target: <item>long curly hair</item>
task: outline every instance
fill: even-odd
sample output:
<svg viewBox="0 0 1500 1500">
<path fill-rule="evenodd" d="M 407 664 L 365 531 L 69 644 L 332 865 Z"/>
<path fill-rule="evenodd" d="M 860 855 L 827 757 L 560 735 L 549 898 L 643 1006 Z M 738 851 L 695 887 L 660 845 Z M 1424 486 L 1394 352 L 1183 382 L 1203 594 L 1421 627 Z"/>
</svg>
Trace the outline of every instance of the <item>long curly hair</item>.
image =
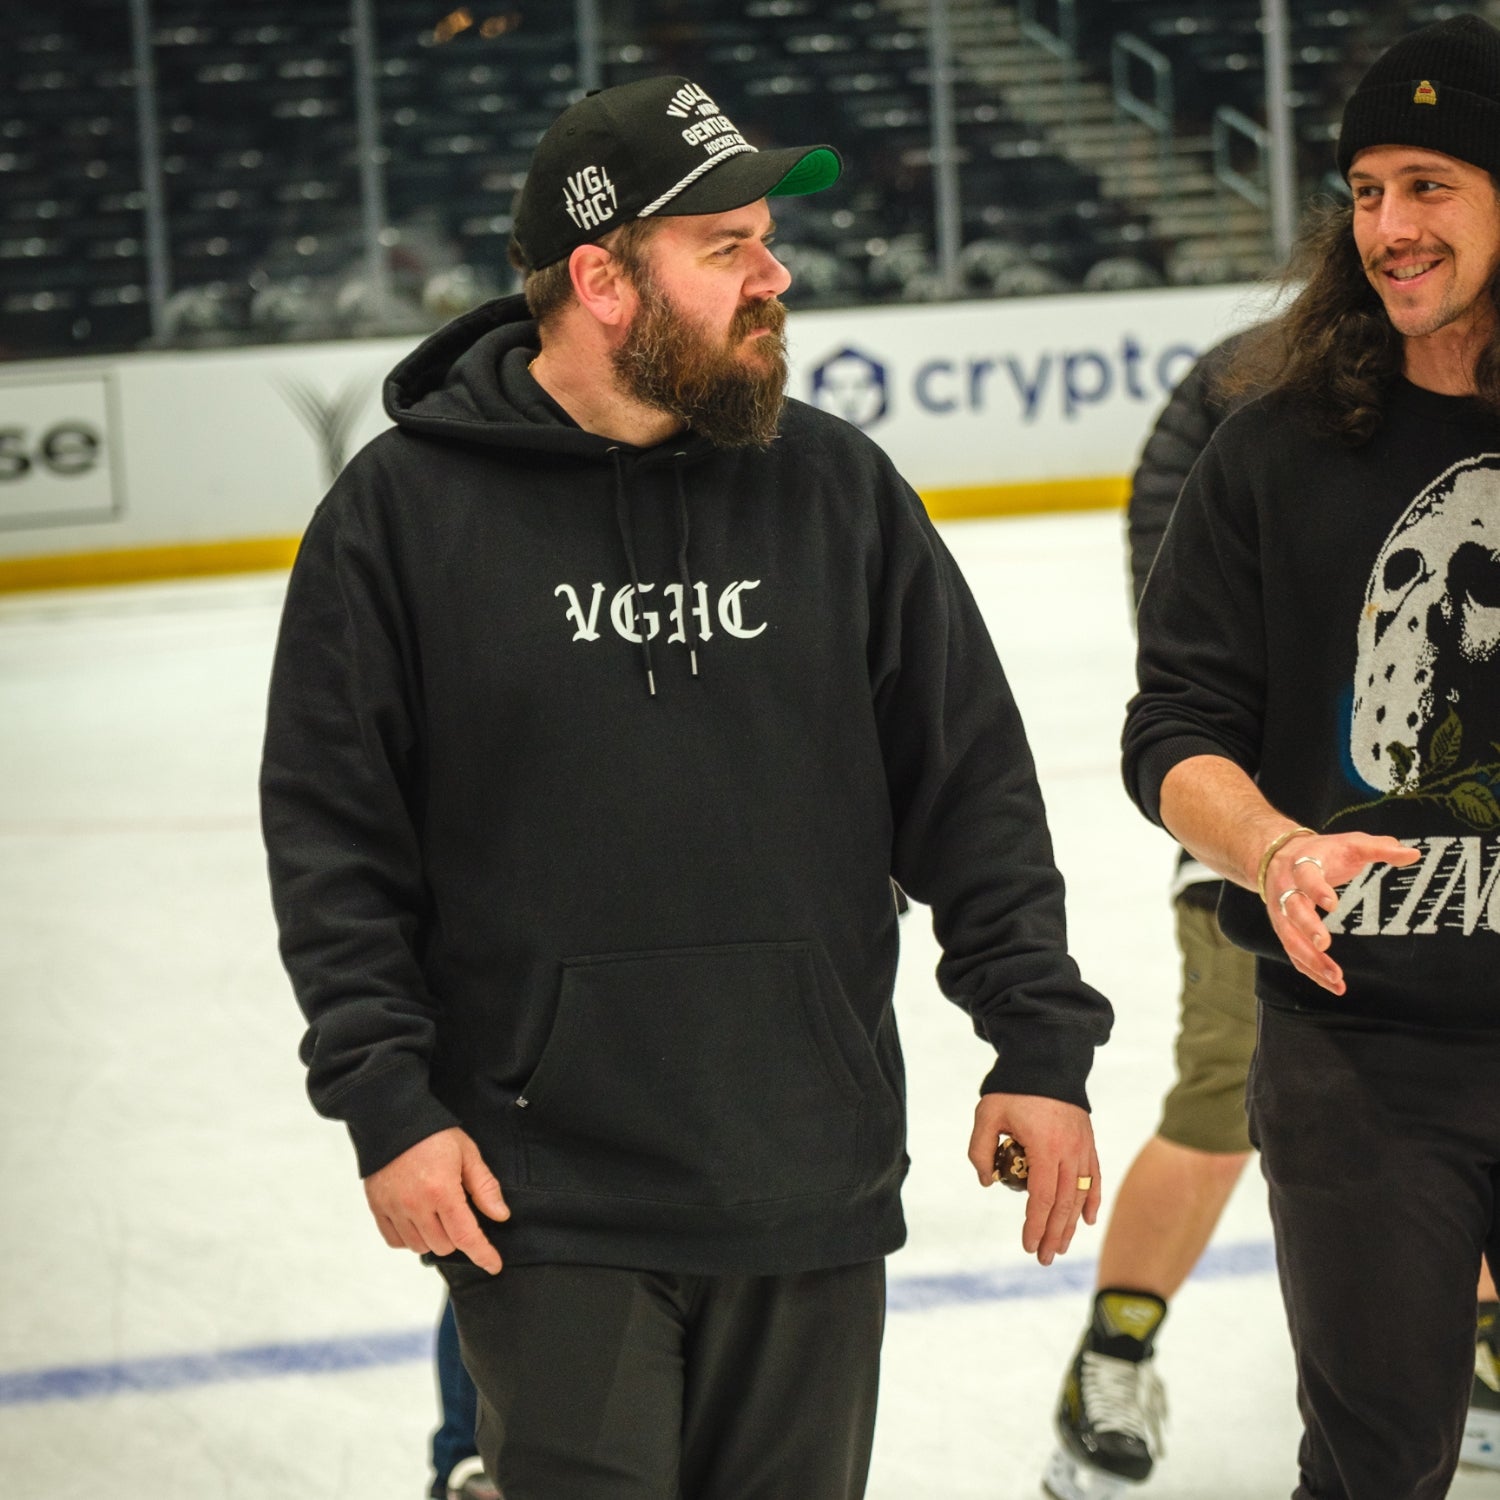
<svg viewBox="0 0 1500 1500">
<path fill-rule="evenodd" d="M 1353 203 L 1329 202 L 1316 207 L 1282 280 L 1283 288 L 1302 287 L 1282 313 L 1246 335 L 1220 387 L 1230 398 L 1270 392 L 1285 396 L 1321 428 L 1341 436 L 1351 447 L 1365 444 L 1379 428 L 1393 378 L 1403 370 L 1404 341 L 1390 321 L 1365 272 L 1353 235 Z M 1491 338 L 1478 357 L 1475 373 L 1476 399 L 1500 420 L 1500 276 L 1499 272 L 1487 288 L 1498 315 Z"/>
</svg>

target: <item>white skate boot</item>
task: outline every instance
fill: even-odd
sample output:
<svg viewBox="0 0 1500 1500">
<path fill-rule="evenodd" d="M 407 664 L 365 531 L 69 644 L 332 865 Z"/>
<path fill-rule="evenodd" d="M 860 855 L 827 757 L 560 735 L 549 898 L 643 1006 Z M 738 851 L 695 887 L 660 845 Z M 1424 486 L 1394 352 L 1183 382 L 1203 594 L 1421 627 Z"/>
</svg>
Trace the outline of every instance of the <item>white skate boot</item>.
<svg viewBox="0 0 1500 1500">
<path fill-rule="evenodd" d="M 1492 1304 L 1484 1304 L 1481 1310 L 1475 1353 L 1475 1373 L 1462 1441 L 1460 1459 L 1462 1463 L 1500 1471 L 1500 1363 L 1497 1359 L 1494 1343 L 1497 1336 L 1496 1315 Z"/>
</svg>

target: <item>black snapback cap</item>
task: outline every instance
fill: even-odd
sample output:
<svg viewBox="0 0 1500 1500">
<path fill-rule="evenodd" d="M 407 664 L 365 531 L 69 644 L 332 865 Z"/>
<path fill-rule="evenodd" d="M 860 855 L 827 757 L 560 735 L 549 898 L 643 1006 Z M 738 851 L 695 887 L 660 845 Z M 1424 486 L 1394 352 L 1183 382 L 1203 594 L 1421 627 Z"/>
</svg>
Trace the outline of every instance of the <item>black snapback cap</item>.
<svg viewBox="0 0 1500 1500">
<path fill-rule="evenodd" d="M 630 221 L 656 215 L 675 216 L 723 213 L 766 197 L 803 195 L 832 186 L 843 170 L 840 155 L 828 145 L 759 150 L 742 135 L 704 88 L 683 77 L 652 77 L 589 94 L 564 111 L 540 140 L 517 202 L 513 236 L 529 269 L 540 270 Z"/>
</svg>

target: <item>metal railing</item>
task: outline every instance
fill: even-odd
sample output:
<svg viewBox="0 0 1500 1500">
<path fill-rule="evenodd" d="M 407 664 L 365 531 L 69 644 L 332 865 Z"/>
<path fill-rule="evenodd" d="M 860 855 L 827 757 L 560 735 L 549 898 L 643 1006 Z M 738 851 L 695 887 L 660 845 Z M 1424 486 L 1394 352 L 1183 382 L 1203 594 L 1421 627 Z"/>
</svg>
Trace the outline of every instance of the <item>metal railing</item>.
<svg viewBox="0 0 1500 1500">
<path fill-rule="evenodd" d="M 171 290 L 170 264 L 162 159 L 149 0 L 130 0 L 131 37 L 138 150 L 142 193 L 143 234 L 145 247 L 148 302 L 153 340 L 162 340 L 166 333 L 166 309 Z"/>
<path fill-rule="evenodd" d="M 1262 0 L 1262 27 L 1264 45 L 1268 139 L 1267 162 L 1268 190 L 1273 248 L 1278 260 L 1284 261 L 1291 252 L 1296 234 L 1296 171 L 1290 63 L 1290 20 L 1287 0 Z"/>
<path fill-rule="evenodd" d="M 959 255 L 961 236 L 961 203 L 958 171 L 959 154 L 954 113 L 954 64 L 949 18 L 949 0 L 929 0 L 928 19 L 929 107 L 930 111 L 935 237 L 938 273 L 946 296 L 957 297 L 960 293 Z"/>
<path fill-rule="evenodd" d="M 1132 33 L 1120 32 L 1113 37 L 1111 45 L 1111 77 L 1114 103 L 1118 116 L 1132 118 L 1147 127 L 1156 137 L 1160 178 L 1158 188 L 1160 198 L 1169 199 L 1173 192 L 1172 154 L 1174 141 L 1175 95 L 1171 60 Z M 1142 63 L 1151 71 L 1152 85 L 1149 99 L 1138 94 L 1131 85 L 1132 60 Z"/>
<path fill-rule="evenodd" d="M 1017 8 L 1018 26 L 1021 34 L 1055 56 L 1065 60 L 1077 59 L 1079 49 L 1079 29 L 1077 11 L 1077 0 L 1052 0 L 1050 9 L 1056 21 L 1051 28 L 1041 18 L 1041 0 L 1020 0 Z"/>
<path fill-rule="evenodd" d="M 1266 210 L 1270 203 L 1269 181 L 1270 135 L 1266 129 L 1234 107 L 1222 105 L 1216 109 L 1212 123 L 1213 172 L 1218 182 L 1258 209 Z M 1249 176 L 1234 167 L 1234 147 L 1236 138 L 1250 141 L 1257 156 L 1256 176 Z"/>
</svg>

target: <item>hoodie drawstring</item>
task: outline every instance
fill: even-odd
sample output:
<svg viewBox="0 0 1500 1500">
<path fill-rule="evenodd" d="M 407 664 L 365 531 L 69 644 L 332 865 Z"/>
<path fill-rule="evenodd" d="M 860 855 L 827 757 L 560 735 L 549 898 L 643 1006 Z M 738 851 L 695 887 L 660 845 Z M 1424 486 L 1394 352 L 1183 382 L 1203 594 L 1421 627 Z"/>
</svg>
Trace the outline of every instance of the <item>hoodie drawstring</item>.
<svg viewBox="0 0 1500 1500">
<path fill-rule="evenodd" d="M 681 616 L 684 639 L 689 649 L 691 672 L 695 678 L 699 675 L 696 647 L 697 640 L 692 603 L 692 591 L 689 568 L 689 551 L 690 523 L 683 471 L 686 454 L 680 451 L 674 454 L 674 473 L 676 486 L 679 532 L 678 570 L 682 592 Z"/>
<path fill-rule="evenodd" d="M 640 599 L 640 584 L 628 495 L 625 482 L 623 461 L 619 447 L 611 447 L 609 451 L 614 461 L 616 481 L 616 519 L 626 557 L 630 577 L 636 600 Z M 646 631 L 639 631 L 640 641 L 649 694 L 656 696 L 652 653 Z"/>
</svg>

